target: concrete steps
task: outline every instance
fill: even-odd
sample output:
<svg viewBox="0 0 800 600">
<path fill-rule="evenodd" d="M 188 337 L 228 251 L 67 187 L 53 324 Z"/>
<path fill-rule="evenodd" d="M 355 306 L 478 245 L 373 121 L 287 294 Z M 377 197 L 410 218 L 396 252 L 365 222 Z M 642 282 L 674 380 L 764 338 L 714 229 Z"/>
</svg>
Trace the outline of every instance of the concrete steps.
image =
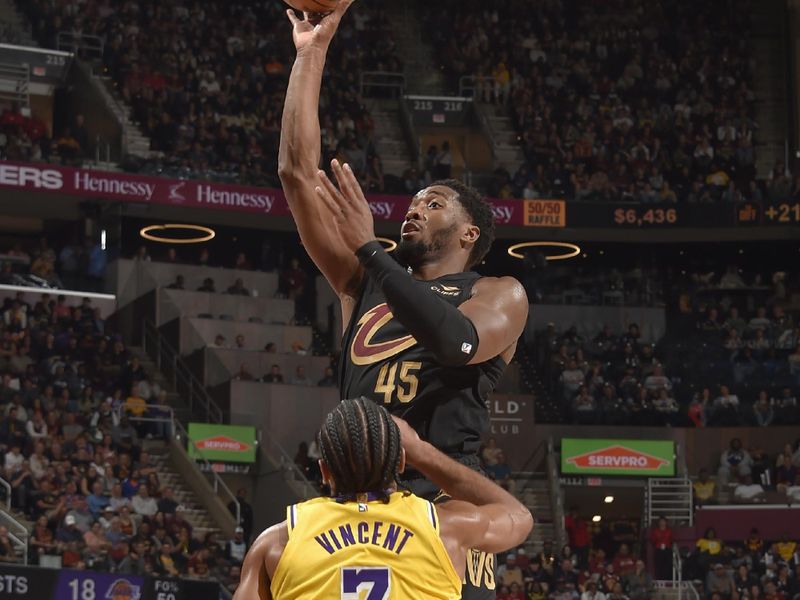
<svg viewBox="0 0 800 600">
<path fill-rule="evenodd" d="M 755 138 L 756 162 L 756 169 L 758 177 L 766 177 L 778 161 L 785 161 L 788 120 L 788 105 L 786 93 L 786 54 L 784 46 L 783 20 L 786 9 L 779 0 L 767 0 L 753 6 L 751 43 L 755 65 L 753 76 L 754 91 L 756 99 L 756 121 L 759 127 Z"/>
<path fill-rule="evenodd" d="M 383 164 L 384 173 L 400 177 L 411 164 L 412 160 L 401 126 L 401 116 L 397 100 L 370 99 L 365 102 L 375 124 L 374 141 L 377 150 Z"/>
<path fill-rule="evenodd" d="M 185 483 L 181 475 L 171 467 L 168 454 L 168 445 L 161 441 L 149 440 L 144 442 L 144 448 L 151 456 L 152 462 L 158 469 L 158 476 L 162 486 L 172 488 L 175 500 L 186 508 L 185 516 L 193 528 L 193 535 L 201 540 L 209 532 L 219 533 L 220 529 L 199 501 L 194 493 Z"/>
<path fill-rule="evenodd" d="M 534 520 L 534 527 L 528 539 L 524 545 L 529 555 L 540 550 L 544 540 L 555 540 L 555 526 L 553 520 L 553 512 L 550 500 L 550 493 L 547 480 L 542 473 L 533 477 L 516 479 L 516 487 L 515 494 L 532 513 Z"/>
<path fill-rule="evenodd" d="M 434 59 L 435 52 L 432 46 L 423 37 L 419 22 L 415 17 L 415 13 L 404 2 L 391 2 L 386 4 L 387 15 L 392 26 L 392 32 L 397 45 L 398 53 L 403 59 L 406 78 L 406 90 L 408 94 L 441 96 L 448 95 L 452 96 L 456 95 L 457 90 L 448 90 L 443 74 Z"/>
<path fill-rule="evenodd" d="M 501 105 L 477 102 L 476 109 L 482 116 L 493 145 L 495 168 L 502 168 L 513 175 L 525 159 L 524 153 L 519 141 L 516 129 L 506 107 Z"/>
</svg>

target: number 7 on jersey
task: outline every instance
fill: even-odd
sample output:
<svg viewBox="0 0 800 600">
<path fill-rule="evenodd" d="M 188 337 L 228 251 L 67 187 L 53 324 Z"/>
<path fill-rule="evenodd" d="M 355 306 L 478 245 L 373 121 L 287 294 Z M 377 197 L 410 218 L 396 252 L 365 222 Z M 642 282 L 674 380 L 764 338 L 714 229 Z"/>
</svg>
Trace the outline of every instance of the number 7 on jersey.
<svg viewBox="0 0 800 600">
<path fill-rule="evenodd" d="M 391 578 L 390 569 L 386 567 L 342 567 L 341 572 L 341 600 L 389 600 L 390 596 Z"/>
</svg>

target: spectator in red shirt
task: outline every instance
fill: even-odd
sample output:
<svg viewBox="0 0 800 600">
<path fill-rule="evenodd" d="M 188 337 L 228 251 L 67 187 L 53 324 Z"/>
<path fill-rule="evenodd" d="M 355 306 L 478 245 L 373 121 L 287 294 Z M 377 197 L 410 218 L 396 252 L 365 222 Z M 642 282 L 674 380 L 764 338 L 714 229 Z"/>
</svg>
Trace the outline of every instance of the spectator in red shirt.
<svg viewBox="0 0 800 600">
<path fill-rule="evenodd" d="M 572 507 L 569 514 L 565 518 L 565 527 L 568 533 L 570 545 L 573 549 L 578 561 L 578 567 L 582 569 L 588 565 L 588 555 L 591 542 L 591 535 L 589 529 L 589 523 L 578 514 L 577 507 Z"/>
<path fill-rule="evenodd" d="M 631 555 L 629 545 L 622 543 L 613 561 L 614 571 L 619 577 L 624 577 L 635 570 L 635 558 Z"/>
<path fill-rule="evenodd" d="M 655 578 L 658 580 L 667 580 L 672 578 L 672 555 L 673 535 L 672 531 L 669 527 L 667 521 L 664 517 L 659 517 L 657 527 L 652 529 L 650 533 L 650 541 L 653 546 L 655 552 L 654 556 Z"/>
</svg>

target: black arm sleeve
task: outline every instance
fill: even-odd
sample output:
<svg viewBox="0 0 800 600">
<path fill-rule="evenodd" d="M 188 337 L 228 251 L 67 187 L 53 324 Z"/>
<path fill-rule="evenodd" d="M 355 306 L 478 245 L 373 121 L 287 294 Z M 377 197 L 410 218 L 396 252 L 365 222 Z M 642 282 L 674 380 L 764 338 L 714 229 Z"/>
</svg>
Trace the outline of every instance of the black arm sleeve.
<svg viewBox="0 0 800 600">
<path fill-rule="evenodd" d="M 477 352 L 478 336 L 474 324 L 455 307 L 438 297 L 426 282 L 416 280 L 384 251 L 380 243 L 375 240 L 361 247 L 356 254 L 365 271 L 377 284 L 385 295 L 395 317 L 403 324 L 419 343 L 434 354 L 443 366 L 461 366 L 467 364 Z"/>
</svg>

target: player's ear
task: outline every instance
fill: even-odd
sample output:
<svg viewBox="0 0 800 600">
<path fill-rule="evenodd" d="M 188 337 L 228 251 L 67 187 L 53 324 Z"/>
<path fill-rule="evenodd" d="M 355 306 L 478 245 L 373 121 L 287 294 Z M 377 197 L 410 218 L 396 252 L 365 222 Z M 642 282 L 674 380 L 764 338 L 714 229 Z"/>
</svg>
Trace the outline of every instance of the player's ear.
<svg viewBox="0 0 800 600">
<path fill-rule="evenodd" d="M 405 449 L 401 447 L 401 452 L 400 459 L 398 467 L 398 473 L 402 473 L 405 471 L 406 463 L 406 453 Z"/>
<path fill-rule="evenodd" d="M 464 230 L 462 234 L 461 239 L 462 246 L 466 246 L 467 244 L 474 245 L 477 241 L 480 236 L 480 228 L 475 225 L 469 224 Z"/>
</svg>

